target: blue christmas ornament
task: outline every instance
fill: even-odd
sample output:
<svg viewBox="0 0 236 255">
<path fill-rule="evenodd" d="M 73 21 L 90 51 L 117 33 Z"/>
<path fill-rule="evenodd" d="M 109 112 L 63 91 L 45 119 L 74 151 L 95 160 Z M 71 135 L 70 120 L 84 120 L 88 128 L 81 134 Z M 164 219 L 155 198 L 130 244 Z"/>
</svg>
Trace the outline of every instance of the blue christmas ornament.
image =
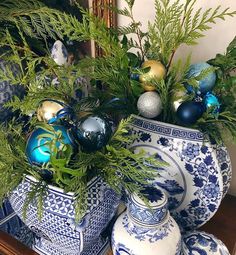
<svg viewBox="0 0 236 255">
<path fill-rule="evenodd" d="M 30 163 L 38 165 L 40 164 L 47 163 L 50 161 L 51 152 L 50 151 L 50 147 L 48 143 L 53 139 L 47 136 L 50 134 L 52 135 L 54 134 L 41 128 L 38 128 L 32 132 L 27 142 L 26 149 L 26 155 Z M 68 144 L 72 146 L 72 147 L 76 147 L 71 134 L 69 130 L 62 126 L 53 126 L 54 130 L 57 131 L 61 131 L 62 133 L 63 144 L 60 142 L 56 143 L 57 148 L 61 149 L 63 145 L 64 144 Z M 45 137 L 42 136 L 45 135 Z"/>
<path fill-rule="evenodd" d="M 139 81 L 140 75 L 141 74 L 135 73 L 131 73 L 130 75 L 130 79 L 133 80 Z"/>
<path fill-rule="evenodd" d="M 206 77 L 201 80 L 198 81 L 199 88 L 200 89 L 195 92 L 198 94 L 205 94 L 213 89 L 214 86 L 216 81 L 216 76 L 215 72 L 210 72 Z M 187 76 L 188 79 L 193 78 L 194 78 L 200 75 L 202 71 L 212 66 L 205 62 L 201 62 L 203 63 L 198 63 L 191 65 L 188 71 Z M 186 84 L 186 88 L 190 93 L 193 92 L 194 88 L 190 85 Z"/>
<path fill-rule="evenodd" d="M 178 121 L 179 119 L 180 124 L 187 125 L 191 125 L 195 123 L 202 115 L 204 111 L 202 104 L 198 102 L 189 101 L 182 103 L 178 108 L 176 113 L 177 115 Z"/>
<path fill-rule="evenodd" d="M 77 126 L 77 133 L 79 145 L 80 143 L 84 149 L 88 151 L 95 151 L 100 149 L 104 146 L 106 145 L 110 138 L 112 133 L 112 128 L 108 119 L 104 117 L 93 115 L 92 116 L 86 117 L 80 120 L 79 124 Z"/>
<path fill-rule="evenodd" d="M 210 93 L 207 93 L 203 100 L 206 110 L 210 112 L 210 113 L 216 117 L 219 113 L 220 109 L 220 104 L 218 98 L 214 95 Z"/>
<path fill-rule="evenodd" d="M 1 81 L 0 84 L 0 124 L 1 122 L 5 122 L 7 121 L 14 116 L 13 111 L 12 113 L 11 109 L 5 107 L 4 105 L 8 102 L 15 96 L 20 97 L 18 98 L 22 99 L 25 93 L 25 90 L 23 86 L 17 85 L 11 85 L 9 81 Z M 15 65 L 7 65 L 6 62 L 0 59 L 0 69 L 4 71 L 7 69 L 5 68 L 10 68 L 15 75 L 16 77 L 19 70 L 19 68 Z"/>
<path fill-rule="evenodd" d="M 46 169 L 42 169 L 40 172 L 42 179 L 48 182 L 50 182 L 53 178 L 53 172 L 50 170 Z"/>
</svg>

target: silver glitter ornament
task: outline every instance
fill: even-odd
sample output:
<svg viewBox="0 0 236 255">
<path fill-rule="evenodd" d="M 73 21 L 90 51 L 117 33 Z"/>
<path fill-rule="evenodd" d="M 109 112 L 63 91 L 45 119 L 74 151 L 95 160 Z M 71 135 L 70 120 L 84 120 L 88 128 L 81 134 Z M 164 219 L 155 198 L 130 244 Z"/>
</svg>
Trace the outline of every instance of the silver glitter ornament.
<svg viewBox="0 0 236 255">
<path fill-rule="evenodd" d="M 157 93 L 153 91 L 149 91 L 142 94 L 139 98 L 137 103 L 137 107 L 139 112 L 143 117 L 150 118 L 154 118 L 158 116 L 161 113 L 162 109 L 162 103 L 160 97 Z"/>
</svg>

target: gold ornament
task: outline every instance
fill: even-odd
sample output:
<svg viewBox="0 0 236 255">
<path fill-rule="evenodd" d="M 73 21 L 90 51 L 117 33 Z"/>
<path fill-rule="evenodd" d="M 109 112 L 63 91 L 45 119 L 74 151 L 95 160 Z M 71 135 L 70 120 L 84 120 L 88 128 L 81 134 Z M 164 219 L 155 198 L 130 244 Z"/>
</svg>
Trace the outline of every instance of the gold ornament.
<svg viewBox="0 0 236 255">
<path fill-rule="evenodd" d="M 150 69 L 148 72 L 141 75 L 140 76 L 140 81 L 145 91 L 153 91 L 155 90 L 155 86 L 149 82 L 153 79 L 159 80 L 163 79 L 166 73 L 166 70 L 164 66 L 161 62 L 153 60 L 148 60 L 143 63 L 142 68 L 145 68 L 150 67 Z"/>
<path fill-rule="evenodd" d="M 53 100 L 46 100 L 41 102 L 37 110 L 37 117 L 39 121 L 49 122 L 52 118 L 55 118 L 57 113 L 64 108 L 64 103 L 59 101 Z"/>
</svg>

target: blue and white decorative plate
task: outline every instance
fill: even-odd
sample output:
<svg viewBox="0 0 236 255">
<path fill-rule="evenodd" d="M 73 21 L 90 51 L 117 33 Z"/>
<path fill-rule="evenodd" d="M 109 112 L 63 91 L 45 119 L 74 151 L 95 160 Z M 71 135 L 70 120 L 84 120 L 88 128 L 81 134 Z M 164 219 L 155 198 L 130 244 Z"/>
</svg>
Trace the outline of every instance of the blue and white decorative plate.
<svg viewBox="0 0 236 255">
<path fill-rule="evenodd" d="M 198 228 L 209 220 L 216 212 L 222 200 L 223 194 L 227 189 L 227 184 L 223 185 L 223 181 L 221 169 L 217 157 L 215 148 L 208 142 L 204 140 L 203 134 L 196 130 L 181 127 L 152 120 L 148 120 L 139 116 L 134 116 L 130 131 L 138 137 L 131 146 L 135 150 L 145 149 L 148 154 L 156 154 L 157 158 L 167 162 L 169 166 L 157 169 L 162 176 L 155 179 L 154 184 L 164 189 L 168 195 L 169 210 L 181 228 L 182 232 Z"/>
</svg>

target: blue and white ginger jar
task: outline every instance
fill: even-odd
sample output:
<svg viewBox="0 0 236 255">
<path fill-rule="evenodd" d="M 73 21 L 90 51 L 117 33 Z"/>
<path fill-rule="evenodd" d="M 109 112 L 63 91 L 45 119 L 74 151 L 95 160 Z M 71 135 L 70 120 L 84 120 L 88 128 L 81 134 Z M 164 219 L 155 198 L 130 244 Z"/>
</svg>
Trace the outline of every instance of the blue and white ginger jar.
<svg viewBox="0 0 236 255">
<path fill-rule="evenodd" d="M 35 201 L 28 206 L 26 218 L 23 218 L 23 208 L 27 192 L 29 192 L 37 182 L 32 176 L 27 176 L 10 195 L 9 200 L 14 210 L 21 219 L 36 235 L 34 250 L 43 255 L 93 255 L 100 254 L 100 251 L 107 245 L 106 241 L 101 236 L 101 234 L 113 217 L 120 202 L 120 198 L 102 179 L 98 177 L 91 180 L 87 187 L 88 193 L 87 199 L 88 203 L 87 211 L 85 215 L 79 223 L 75 223 L 74 197 L 74 193 L 66 193 L 61 189 L 50 185 L 44 201 L 43 210 L 43 215 L 40 221 L 37 214 L 37 202 Z"/>
<path fill-rule="evenodd" d="M 181 237 L 179 228 L 174 219 L 169 214 L 167 206 L 167 197 L 161 189 L 151 188 L 146 188 L 143 194 L 147 197 L 150 208 L 149 206 L 148 208 L 144 201 L 134 194 L 130 196 L 127 210 L 120 215 L 113 226 L 112 237 L 112 245 L 113 255 L 155 255 L 159 254 L 164 255 L 180 255 L 181 249 Z"/>
<path fill-rule="evenodd" d="M 143 148 L 149 154 L 155 154 L 158 159 L 167 162 L 168 166 L 155 169 L 161 174 L 153 182 L 154 186 L 160 187 L 165 190 L 168 197 L 168 207 L 172 215 L 178 224 L 182 232 L 195 229 L 206 223 L 216 212 L 220 204 L 222 199 L 228 190 L 232 173 L 229 155 L 225 147 L 213 145 L 205 139 L 203 133 L 197 130 L 156 121 L 137 116 L 133 116 L 133 121 L 130 127 L 132 133 L 137 137 L 131 147 L 135 152 Z"/>
<path fill-rule="evenodd" d="M 228 250 L 224 244 L 218 239 L 212 235 L 204 232 L 196 231 L 195 232 L 187 234 L 183 237 L 183 241 L 182 250 L 183 255 L 230 255 L 229 251 Z"/>
</svg>

